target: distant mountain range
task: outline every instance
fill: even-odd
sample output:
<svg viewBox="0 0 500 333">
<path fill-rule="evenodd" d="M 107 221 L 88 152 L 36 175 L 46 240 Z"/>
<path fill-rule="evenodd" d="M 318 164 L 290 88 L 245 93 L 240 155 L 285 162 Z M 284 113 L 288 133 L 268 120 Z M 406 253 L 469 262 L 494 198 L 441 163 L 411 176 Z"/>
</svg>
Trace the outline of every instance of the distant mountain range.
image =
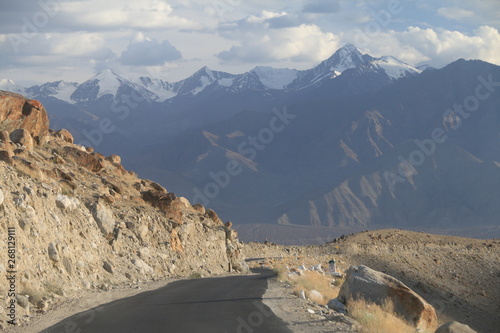
<svg viewBox="0 0 500 333">
<path fill-rule="evenodd" d="M 209 88 L 223 90 L 227 92 L 240 92 L 248 90 L 279 90 L 291 92 L 317 85 L 324 80 L 334 78 L 346 70 L 356 68 L 362 65 L 383 72 L 391 81 L 404 77 L 419 74 L 421 70 L 404 63 L 390 56 L 375 58 L 363 54 L 351 44 L 347 44 L 336 52 L 333 56 L 313 68 L 308 70 L 280 69 L 269 67 L 259 66 L 246 73 L 236 75 L 212 70 L 207 67 L 202 68 L 188 78 L 175 83 L 171 83 L 158 78 L 142 77 L 135 79 L 128 79 L 121 76 L 109 69 L 103 71 L 86 81 L 82 83 L 60 81 L 50 82 L 26 88 L 21 87 L 11 80 L 6 79 L 0 80 L 0 89 L 24 94 L 31 98 L 42 100 L 52 98 L 72 104 L 78 104 L 95 102 L 104 97 L 111 96 L 117 100 L 122 96 L 133 91 L 137 96 L 146 101 L 160 103 L 174 99 L 179 96 L 189 95 L 194 96 Z"/>
<path fill-rule="evenodd" d="M 349 43 L 314 68 L 307 70 L 280 69 L 260 67 L 238 75 L 202 68 L 187 79 L 173 83 L 150 77 L 127 79 L 107 69 L 83 83 L 52 82 L 23 89 L 10 80 L 0 80 L 0 89 L 23 93 L 42 102 L 48 110 L 53 127 L 70 129 L 78 142 L 95 146 L 100 152 L 121 154 L 125 166 L 161 183 L 169 190 L 215 209 L 224 219 L 239 223 L 256 223 L 365 228 L 380 226 L 453 228 L 500 225 L 500 209 L 497 204 L 500 198 L 500 87 L 500 67 L 480 61 L 458 60 L 441 69 L 426 67 L 415 68 L 390 56 L 377 58 L 362 53 Z"/>
</svg>

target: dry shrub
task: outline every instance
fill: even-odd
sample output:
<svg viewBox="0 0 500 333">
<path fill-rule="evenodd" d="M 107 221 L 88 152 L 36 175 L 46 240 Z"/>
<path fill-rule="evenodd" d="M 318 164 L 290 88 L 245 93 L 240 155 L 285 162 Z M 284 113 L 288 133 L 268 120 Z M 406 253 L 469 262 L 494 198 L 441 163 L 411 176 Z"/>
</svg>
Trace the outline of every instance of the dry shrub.
<svg viewBox="0 0 500 333">
<path fill-rule="evenodd" d="M 383 302 L 382 306 L 369 302 L 362 298 L 357 299 L 349 299 L 347 303 L 347 307 L 349 315 L 360 323 L 363 327 L 362 332 L 367 333 L 414 333 L 416 329 L 394 314 L 394 305 L 388 298 Z"/>
<path fill-rule="evenodd" d="M 331 285 L 332 278 L 316 271 L 305 271 L 303 275 L 298 276 L 293 274 L 292 278 L 288 276 L 288 270 L 282 266 L 274 269 L 275 273 L 279 280 L 286 281 L 292 285 L 295 293 L 298 295 L 302 289 L 308 294 L 312 290 L 316 290 L 323 296 L 323 300 L 312 300 L 319 304 L 324 305 L 328 303 L 328 301 L 338 296 L 339 288 Z"/>
</svg>

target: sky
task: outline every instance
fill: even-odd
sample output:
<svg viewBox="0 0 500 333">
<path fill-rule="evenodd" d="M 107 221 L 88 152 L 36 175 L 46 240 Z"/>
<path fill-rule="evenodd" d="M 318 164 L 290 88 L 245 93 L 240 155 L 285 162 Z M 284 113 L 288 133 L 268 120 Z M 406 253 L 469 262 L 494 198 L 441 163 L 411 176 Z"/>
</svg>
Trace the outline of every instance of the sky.
<svg viewBox="0 0 500 333">
<path fill-rule="evenodd" d="M 187 78 L 203 66 L 235 74 L 243 73 L 257 66 L 270 66 L 278 68 L 309 69 L 328 58 L 339 48 L 347 43 L 353 44 L 364 53 L 376 56 L 391 55 L 414 66 L 426 64 L 439 68 L 459 58 L 483 60 L 500 66 L 500 2 L 496 0 L 222 0 L 201 1 L 176 0 L 0 0 L 0 79 L 11 79 L 20 84 L 61 80 L 83 82 L 102 70 L 109 68 L 126 77 L 151 76 L 174 82 Z"/>
</svg>

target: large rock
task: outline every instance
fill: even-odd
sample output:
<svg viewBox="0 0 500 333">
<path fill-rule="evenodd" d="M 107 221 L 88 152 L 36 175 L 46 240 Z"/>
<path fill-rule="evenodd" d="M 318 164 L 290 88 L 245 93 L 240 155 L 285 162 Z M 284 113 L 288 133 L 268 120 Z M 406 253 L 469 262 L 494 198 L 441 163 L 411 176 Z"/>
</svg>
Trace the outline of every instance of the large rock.
<svg viewBox="0 0 500 333">
<path fill-rule="evenodd" d="M 99 228 L 104 236 L 108 236 L 108 234 L 112 233 L 114 229 L 115 225 L 115 219 L 113 213 L 110 208 L 99 202 L 92 207 L 91 211 L 94 218 Z"/>
<path fill-rule="evenodd" d="M 436 333 L 478 333 L 472 329 L 467 325 L 459 323 L 460 322 L 452 321 L 454 322 L 449 322 L 439 327 L 435 332 Z"/>
<path fill-rule="evenodd" d="M 377 304 L 382 304 L 384 300 L 389 299 L 394 305 L 394 311 L 400 316 L 420 329 L 424 329 L 437 327 L 437 316 L 434 308 L 421 297 L 397 279 L 389 275 L 374 270 L 361 264 L 360 266 L 351 266 L 346 273 L 346 279 L 341 288 L 339 293 L 338 300 L 348 306 L 349 299 L 354 299 L 363 298 Z"/>
<path fill-rule="evenodd" d="M 48 133 L 49 127 L 49 119 L 45 109 L 37 100 L 29 100 L 21 95 L 4 91 L 0 91 L 0 130 L 12 132 L 17 129 L 22 128 L 28 131 L 32 137 L 36 138 Z"/>
<path fill-rule="evenodd" d="M 33 149 L 34 143 L 33 139 L 29 131 L 23 128 L 20 128 L 10 133 L 10 140 L 15 143 L 19 144 L 25 147 L 26 147 L 26 149 L 31 151 Z"/>
</svg>

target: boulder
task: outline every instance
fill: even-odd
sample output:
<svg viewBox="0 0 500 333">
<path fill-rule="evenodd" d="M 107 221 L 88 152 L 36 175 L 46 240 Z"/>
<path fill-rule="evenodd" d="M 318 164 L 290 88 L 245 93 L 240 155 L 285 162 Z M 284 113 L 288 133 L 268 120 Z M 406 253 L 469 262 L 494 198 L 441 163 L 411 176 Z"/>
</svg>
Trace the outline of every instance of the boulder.
<svg viewBox="0 0 500 333">
<path fill-rule="evenodd" d="M 100 202 L 99 202 L 92 206 L 91 212 L 99 228 L 104 236 L 108 236 L 108 234 L 112 233 L 114 229 L 115 223 L 115 219 L 111 210 L 106 206 Z"/>
<path fill-rule="evenodd" d="M 19 128 L 10 133 L 10 140 L 15 143 L 19 144 L 26 147 L 26 149 L 30 151 L 33 149 L 34 145 L 34 141 L 31 135 L 26 129 L 20 128 Z"/>
<path fill-rule="evenodd" d="M 323 297 L 321 293 L 315 290 L 312 290 L 308 292 L 308 299 L 313 302 L 320 304 L 323 300 Z"/>
<path fill-rule="evenodd" d="M 58 131 L 57 131 L 54 135 L 60 138 L 69 143 L 74 143 L 74 139 L 72 134 L 67 130 L 66 129 L 62 129 Z"/>
<path fill-rule="evenodd" d="M 328 308 L 335 311 L 346 314 L 345 313 L 347 312 L 346 306 L 336 298 L 332 299 L 327 303 Z"/>
<path fill-rule="evenodd" d="M 36 138 L 49 133 L 49 120 L 48 115 L 44 107 L 38 101 L 27 99 L 21 95 L 4 91 L 0 91 L 0 131 L 13 131 L 17 129 L 22 128 L 28 131 L 32 137 Z"/>
<path fill-rule="evenodd" d="M 121 157 L 117 155 L 113 154 L 114 155 L 111 155 L 107 157 L 106 156 L 106 160 L 112 163 L 119 164 L 121 163 Z"/>
<path fill-rule="evenodd" d="M 362 298 L 374 303 L 381 305 L 385 299 L 389 299 L 394 305 L 394 309 L 395 313 L 414 325 L 417 329 L 423 329 L 432 328 L 437 326 L 437 318 L 435 309 L 411 289 L 395 278 L 384 273 L 376 271 L 366 266 L 361 265 L 359 266 L 351 266 L 346 272 L 346 280 L 342 285 L 338 296 L 338 300 L 347 305 L 350 298 L 355 299 Z"/>
<path fill-rule="evenodd" d="M 454 322 L 449 322 L 439 327 L 435 332 L 436 333 L 477 333 L 476 331 L 472 329 L 467 325 L 459 323 L 460 322 L 452 321 Z"/>
<path fill-rule="evenodd" d="M 82 151 L 76 148 L 70 147 L 64 147 L 64 151 L 66 159 L 72 158 L 76 164 L 81 166 L 93 172 L 97 172 L 103 169 L 104 166 L 102 160 L 98 154 L 91 154 Z"/>
<path fill-rule="evenodd" d="M 65 195 L 58 195 L 56 198 L 56 206 L 62 209 L 63 210 L 73 210 L 77 208 L 80 203 L 78 199 L 69 197 Z"/>
</svg>

